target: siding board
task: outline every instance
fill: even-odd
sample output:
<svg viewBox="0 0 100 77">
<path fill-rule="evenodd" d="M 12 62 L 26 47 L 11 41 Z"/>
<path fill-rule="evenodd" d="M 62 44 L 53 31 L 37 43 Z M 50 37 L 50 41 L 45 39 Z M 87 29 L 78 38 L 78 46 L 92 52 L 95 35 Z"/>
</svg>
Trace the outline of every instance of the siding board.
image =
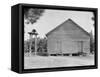
<svg viewBox="0 0 100 77">
<path fill-rule="evenodd" d="M 48 52 L 49 54 L 64 53 L 62 54 L 67 53 L 77 53 L 82 51 L 88 53 L 90 52 L 90 39 L 89 35 L 82 30 L 81 28 L 77 27 L 77 24 L 73 23 L 72 20 L 68 20 L 68 21 L 62 24 L 58 27 L 52 31 L 47 36 L 48 40 L 47 45 L 48 43 Z M 81 43 L 78 42 L 82 42 L 80 41 L 84 42 L 82 44 L 82 45 L 81 47 Z"/>
</svg>

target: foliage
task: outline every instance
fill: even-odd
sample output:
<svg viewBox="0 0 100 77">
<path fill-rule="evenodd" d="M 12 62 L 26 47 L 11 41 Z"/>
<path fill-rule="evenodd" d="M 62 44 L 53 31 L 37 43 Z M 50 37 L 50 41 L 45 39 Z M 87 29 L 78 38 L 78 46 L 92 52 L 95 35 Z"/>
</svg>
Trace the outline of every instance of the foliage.
<svg viewBox="0 0 100 77">
<path fill-rule="evenodd" d="M 24 41 L 24 51 L 25 53 L 29 52 L 29 48 L 30 44 L 29 41 Z"/>
<path fill-rule="evenodd" d="M 39 38 L 38 36 L 37 41 L 37 53 L 41 55 L 47 53 L 47 38 Z M 30 44 L 31 43 L 30 40 L 26 40 L 28 41 L 24 41 L 24 51 L 25 53 L 29 52 Z M 32 52 L 35 52 L 35 39 L 33 37 L 32 41 L 32 45 L 31 46 Z"/>
<path fill-rule="evenodd" d="M 94 53 L 95 47 L 95 39 L 93 37 L 92 31 L 90 34 L 90 52 L 93 53 Z"/>
<path fill-rule="evenodd" d="M 27 24 L 31 23 L 32 24 L 36 22 L 40 17 L 41 16 L 42 16 L 43 11 L 44 13 L 44 9 L 31 8 L 25 8 L 24 11 L 24 20 L 28 21 L 26 22 Z"/>
</svg>

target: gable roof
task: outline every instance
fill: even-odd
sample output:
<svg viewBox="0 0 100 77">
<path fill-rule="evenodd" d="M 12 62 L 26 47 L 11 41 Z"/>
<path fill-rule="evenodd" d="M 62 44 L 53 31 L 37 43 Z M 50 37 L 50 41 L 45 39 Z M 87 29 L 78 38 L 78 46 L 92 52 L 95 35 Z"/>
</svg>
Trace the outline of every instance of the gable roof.
<svg viewBox="0 0 100 77">
<path fill-rule="evenodd" d="M 90 34 L 77 24 L 71 19 L 66 20 L 68 21 L 64 21 L 64 22 L 56 27 L 45 35 L 47 36 L 53 32 L 54 31 L 61 26 L 62 26 L 62 24 L 67 23 L 69 21 L 70 21 L 76 25 L 74 26 L 76 26 L 83 31 L 86 35 L 90 36 Z"/>
</svg>

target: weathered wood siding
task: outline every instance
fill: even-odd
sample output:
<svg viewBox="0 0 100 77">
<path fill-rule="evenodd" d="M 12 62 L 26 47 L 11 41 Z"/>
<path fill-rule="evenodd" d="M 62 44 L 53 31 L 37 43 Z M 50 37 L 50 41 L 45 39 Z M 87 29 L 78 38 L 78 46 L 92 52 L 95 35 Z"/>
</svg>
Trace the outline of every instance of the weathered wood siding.
<svg viewBox="0 0 100 77">
<path fill-rule="evenodd" d="M 86 34 L 83 30 L 76 26 L 76 24 L 69 20 L 70 21 L 64 22 L 66 23 L 60 24 L 62 25 L 58 27 L 49 34 L 48 34 L 47 38 L 48 38 L 47 46 L 48 44 L 48 52 L 49 54 L 64 53 L 74 53 L 82 51 L 81 50 L 81 46 L 80 48 L 81 44 L 80 46 L 80 41 L 83 41 L 83 51 L 85 52 L 89 52 L 90 50 L 89 51 L 90 47 L 90 39 L 89 35 Z"/>
</svg>

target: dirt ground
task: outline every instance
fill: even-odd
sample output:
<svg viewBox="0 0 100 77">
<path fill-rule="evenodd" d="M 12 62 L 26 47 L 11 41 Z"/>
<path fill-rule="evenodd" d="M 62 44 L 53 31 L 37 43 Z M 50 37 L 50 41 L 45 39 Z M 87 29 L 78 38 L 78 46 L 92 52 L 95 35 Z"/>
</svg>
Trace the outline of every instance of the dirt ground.
<svg viewBox="0 0 100 77">
<path fill-rule="evenodd" d="M 46 56 L 48 57 L 44 56 L 38 56 L 24 57 L 24 69 L 30 69 L 41 68 L 45 68 L 60 67 L 65 67 L 78 66 L 93 65 L 94 65 L 94 56 L 92 55 L 87 56 L 83 57 L 85 56 Z"/>
</svg>

